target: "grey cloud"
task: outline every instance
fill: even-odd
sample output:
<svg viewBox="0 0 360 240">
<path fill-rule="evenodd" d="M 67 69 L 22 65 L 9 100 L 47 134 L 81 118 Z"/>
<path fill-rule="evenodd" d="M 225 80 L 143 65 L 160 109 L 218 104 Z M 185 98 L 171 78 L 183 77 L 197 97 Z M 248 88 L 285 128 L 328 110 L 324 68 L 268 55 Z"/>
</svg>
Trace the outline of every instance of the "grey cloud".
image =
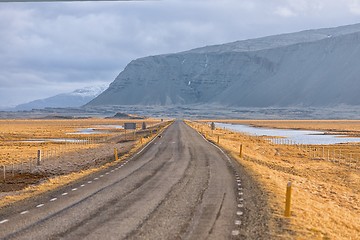
<svg viewBox="0 0 360 240">
<path fill-rule="evenodd" d="M 356 12 L 356 6 L 352 0 L 302 0 L 296 1 L 270 0 L 185 0 L 165 0 L 161 1 L 129 2 L 97 2 L 0 4 L 0 93 L 11 92 L 5 102 L 4 95 L 0 94 L 0 106 L 11 104 L 22 103 L 25 99 L 21 96 L 39 98 L 84 86 L 102 82 L 110 83 L 119 72 L 133 59 L 145 56 L 186 50 L 206 45 L 223 43 L 238 40 L 307 29 L 349 24 L 359 22 L 360 16 L 350 12 Z M 282 7 L 296 13 L 293 17 L 285 19 L 277 14 L 276 10 Z M 16 95 L 21 86 L 26 86 L 26 90 L 33 88 L 35 93 Z"/>
</svg>

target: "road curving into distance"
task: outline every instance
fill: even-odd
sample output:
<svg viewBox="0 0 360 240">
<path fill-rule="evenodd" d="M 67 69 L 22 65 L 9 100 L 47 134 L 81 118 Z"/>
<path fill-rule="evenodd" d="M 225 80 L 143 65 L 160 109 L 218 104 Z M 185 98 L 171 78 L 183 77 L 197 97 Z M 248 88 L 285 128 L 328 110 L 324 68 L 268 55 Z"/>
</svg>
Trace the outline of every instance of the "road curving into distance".
<svg viewBox="0 0 360 240">
<path fill-rule="evenodd" d="M 225 155 L 219 148 L 208 142 L 199 134 L 181 121 L 176 122 L 166 129 L 161 138 L 156 138 L 148 147 L 132 158 L 106 170 L 99 172 L 70 185 L 27 201 L 21 202 L 0 210 L 0 239 L 240 239 L 269 238 L 267 224 L 266 205 L 259 197 L 259 190 L 240 165 Z"/>
</svg>

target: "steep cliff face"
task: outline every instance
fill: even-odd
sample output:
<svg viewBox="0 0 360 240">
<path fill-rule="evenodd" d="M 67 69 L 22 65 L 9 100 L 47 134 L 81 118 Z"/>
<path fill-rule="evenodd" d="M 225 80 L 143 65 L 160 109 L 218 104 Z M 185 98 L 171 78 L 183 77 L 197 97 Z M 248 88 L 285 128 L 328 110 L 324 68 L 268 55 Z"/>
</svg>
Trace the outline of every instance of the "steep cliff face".
<svg viewBox="0 0 360 240">
<path fill-rule="evenodd" d="M 250 40 L 215 46 L 206 47 L 180 53 L 147 57 L 132 61 L 119 75 L 106 91 L 90 102 L 86 106 L 113 105 L 173 105 L 196 104 L 215 104 L 227 106 L 248 106 L 253 107 L 280 106 L 309 106 L 356 105 L 360 104 L 360 100 L 357 96 L 360 89 L 360 24 L 330 29 L 314 30 Z"/>
</svg>

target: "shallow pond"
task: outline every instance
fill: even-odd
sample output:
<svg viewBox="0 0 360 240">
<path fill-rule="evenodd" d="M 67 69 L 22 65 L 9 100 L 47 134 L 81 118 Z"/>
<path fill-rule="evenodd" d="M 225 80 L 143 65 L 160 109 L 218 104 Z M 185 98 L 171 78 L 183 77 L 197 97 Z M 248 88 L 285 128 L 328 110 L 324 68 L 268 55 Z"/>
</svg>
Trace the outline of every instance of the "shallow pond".
<svg viewBox="0 0 360 240">
<path fill-rule="evenodd" d="M 58 138 L 60 139 L 31 139 L 23 141 L 19 141 L 21 142 L 28 143 L 44 143 L 48 142 L 63 143 L 80 143 L 88 142 L 87 140 L 77 139 L 65 139 Z"/>
<path fill-rule="evenodd" d="M 238 132 L 242 132 L 250 135 L 259 136 L 266 136 L 273 137 L 275 136 L 284 138 L 296 144 L 326 145 L 343 143 L 360 142 L 360 138 L 356 138 L 348 137 L 341 135 L 325 135 L 325 132 L 317 131 L 300 130 L 284 129 L 278 129 L 264 128 L 254 127 L 246 125 L 237 124 L 219 123 L 215 123 L 216 127 L 223 128 L 234 131 Z"/>
<path fill-rule="evenodd" d="M 104 134 L 108 133 L 107 130 L 116 129 L 123 129 L 123 126 L 119 125 L 101 125 L 91 128 L 78 129 L 78 131 L 77 132 L 69 133 L 67 134 L 90 134 L 88 135 L 95 134 Z"/>
</svg>

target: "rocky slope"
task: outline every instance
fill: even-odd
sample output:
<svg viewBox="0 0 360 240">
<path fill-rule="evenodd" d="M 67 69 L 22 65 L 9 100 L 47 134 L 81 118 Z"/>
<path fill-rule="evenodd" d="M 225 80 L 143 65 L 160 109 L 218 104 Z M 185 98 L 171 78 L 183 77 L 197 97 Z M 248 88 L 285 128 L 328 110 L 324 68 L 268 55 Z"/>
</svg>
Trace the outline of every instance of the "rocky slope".
<svg viewBox="0 0 360 240">
<path fill-rule="evenodd" d="M 85 104 L 90 101 L 96 97 L 108 87 L 106 86 L 95 86 L 91 87 L 87 87 L 82 89 L 78 89 L 70 93 L 63 93 L 58 95 L 43 99 L 36 100 L 16 106 L 15 110 L 25 110 L 38 109 L 63 107 L 79 107 Z"/>
<path fill-rule="evenodd" d="M 286 34 L 219 45 L 200 48 L 180 53 L 146 57 L 132 61 L 119 75 L 106 91 L 90 102 L 85 106 L 124 105 L 173 105 L 196 104 L 212 104 L 228 106 L 262 107 L 275 106 L 323 106 L 360 105 L 360 100 L 357 96 L 360 91 L 360 85 L 359 81 L 360 69 L 360 24 L 334 28 L 304 31 L 298 33 Z"/>
</svg>

